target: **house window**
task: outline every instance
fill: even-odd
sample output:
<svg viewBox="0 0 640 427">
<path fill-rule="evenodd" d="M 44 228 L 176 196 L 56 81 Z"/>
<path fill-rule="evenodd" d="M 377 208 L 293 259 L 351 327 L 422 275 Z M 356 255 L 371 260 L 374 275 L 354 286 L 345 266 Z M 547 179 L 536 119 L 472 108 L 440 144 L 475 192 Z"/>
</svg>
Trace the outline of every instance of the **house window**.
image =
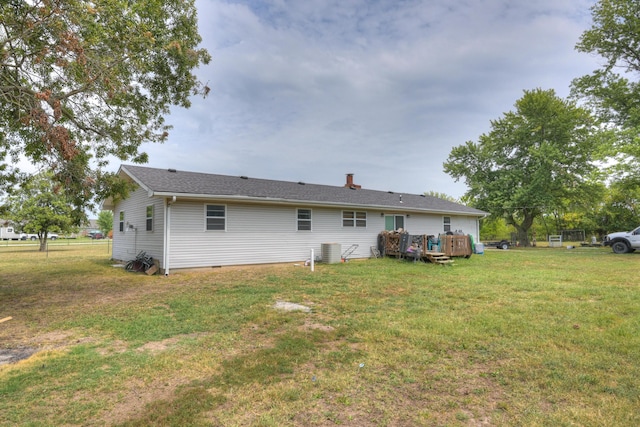
<svg viewBox="0 0 640 427">
<path fill-rule="evenodd" d="M 367 212 L 350 211 L 342 211 L 342 223 L 343 227 L 367 227 Z"/>
<path fill-rule="evenodd" d="M 392 231 L 400 229 L 405 227 L 404 224 L 404 216 L 400 215 L 389 215 L 385 216 L 385 230 L 388 231 Z"/>
<path fill-rule="evenodd" d="M 297 209 L 297 231 L 311 231 L 312 227 L 311 228 L 312 222 L 311 209 Z"/>
<path fill-rule="evenodd" d="M 146 231 L 153 231 L 153 215 L 154 209 L 153 205 L 151 205 L 146 207 Z"/>
<path fill-rule="evenodd" d="M 224 231 L 226 228 L 226 207 L 223 205 L 206 205 L 206 231 L 217 230 Z"/>
<path fill-rule="evenodd" d="M 444 232 L 450 232 L 451 230 L 451 218 L 446 216 L 444 217 L 443 218 L 443 222 Z"/>
<path fill-rule="evenodd" d="M 120 211 L 119 214 L 119 230 L 120 232 L 124 232 L 125 230 L 124 225 L 125 227 L 125 222 L 124 224 L 125 218 L 125 213 L 124 211 Z"/>
</svg>

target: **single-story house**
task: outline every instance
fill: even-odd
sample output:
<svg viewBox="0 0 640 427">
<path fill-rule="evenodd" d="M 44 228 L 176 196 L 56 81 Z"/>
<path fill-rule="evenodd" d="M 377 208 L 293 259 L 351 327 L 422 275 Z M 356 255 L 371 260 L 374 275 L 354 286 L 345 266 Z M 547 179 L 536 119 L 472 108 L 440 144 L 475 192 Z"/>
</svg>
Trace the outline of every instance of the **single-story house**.
<svg viewBox="0 0 640 427">
<path fill-rule="evenodd" d="M 121 165 L 118 175 L 135 183 L 135 188 L 125 200 L 106 200 L 102 207 L 114 212 L 113 258 L 117 260 L 131 260 L 142 250 L 158 260 L 165 274 L 174 269 L 306 261 L 312 248 L 319 257 L 324 243 L 340 243 L 342 250 L 353 249 L 350 258 L 368 258 L 380 232 L 402 228 L 413 234 L 437 235 L 449 231 L 460 230 L 479 240 L 479 220 L 486 212 L 431 196 L 364 189 L 353 183 L 353 174 L 348 174 L 344 187 L 260 179 L 244 176 L 230 176 L 126 165 Z"/>
</svg>

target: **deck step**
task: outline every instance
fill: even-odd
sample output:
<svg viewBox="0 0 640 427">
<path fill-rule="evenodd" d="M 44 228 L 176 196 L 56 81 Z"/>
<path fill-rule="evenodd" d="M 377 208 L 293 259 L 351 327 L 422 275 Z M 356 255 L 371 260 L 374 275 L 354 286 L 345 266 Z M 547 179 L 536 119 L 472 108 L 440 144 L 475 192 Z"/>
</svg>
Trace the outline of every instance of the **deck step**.
<svg viewBox="0 0 640 427">
<path fill-rule="evenodd" d="M 432 263 L 444 265 L 451 264 L 455 263 L 454 262 L 451 258 L 443 253 L 437 252 L 425 252 L 424 255 L 428 261 L 429 260 Z"/>
</svg>

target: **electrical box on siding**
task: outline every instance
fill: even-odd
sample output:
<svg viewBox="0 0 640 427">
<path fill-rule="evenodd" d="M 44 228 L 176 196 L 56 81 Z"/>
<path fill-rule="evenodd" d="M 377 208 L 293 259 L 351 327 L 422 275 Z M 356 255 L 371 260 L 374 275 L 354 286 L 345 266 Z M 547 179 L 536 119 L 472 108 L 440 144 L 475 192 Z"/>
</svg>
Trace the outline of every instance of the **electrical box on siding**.
<svg viewBox="0 0 640 427">
<path fill-rule="evenodd" d="M 322 255 L 322 262 L 330 264 L 333 263 L 341 263 L 341 244 L 337 243 L 324 243 L 321 245 Z"/>
</svg>

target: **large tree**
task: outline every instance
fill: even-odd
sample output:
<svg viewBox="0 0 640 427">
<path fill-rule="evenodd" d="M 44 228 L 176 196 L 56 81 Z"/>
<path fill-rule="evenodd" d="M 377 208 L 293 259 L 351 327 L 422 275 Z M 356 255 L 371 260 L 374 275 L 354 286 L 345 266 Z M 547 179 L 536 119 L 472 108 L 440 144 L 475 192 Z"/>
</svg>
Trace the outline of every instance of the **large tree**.
<svg viewBox="0 0 640 427">
<path fill-rule="evenodd" d="M 537 90 L 524 91 L 524 96 L 515 103 L 515 110 L 504 114 L 502 118 L 491 122 L 491 132 L 481 135 L 477 143 L 470 141 L 463 145 L 453 148 L 444 166 L 444 170 L 457 180 L 464 179 L 469 188 L 464 198 L 476 207 L 487 211 L 497 217 L 502 217 L 517 230 L 519 240 L 525 247 L 529 245 L 529 231 L 535 219 L 544 212 L 565 205 L 567 201 L 586 202 L 591 196 L 592 180 L 595 169 L 592 163 L 594 153 L 598 145 L 598 128 L 590 113 L 571 102 L 558 97 L 553 90 Z"/>
<path fill-rule="evenodd" d="M 576 47 L 578 51 L 598 55 L 602 60 L 602 67 L 591 74 L 574 80 L 573 85 L 573 95 L 586 101 L 603 120 L 620 132 L 609 147 L 609 156 L 615 160 L 612 171 L 617 173 L 617 177 L 633 178 L 640 187 L 640 100 L 640 85 L 638 81 L 640 70 L 640 2 L 625 0 L 601 0 L 591 8 L 593 21 L 592 27 L 583 33 Z"/>
<path fill-rule="evenodd" d="M 14 224 L 19 224 L 23 232 L 31 234 L 37 234 L 40 242 L 40 251 L 45 251 L 47 242 L 50 232 L 56 232 L 67 233 L 71 231 L 74 224 L 79 223 L 84 216 L 83 212 L 74 210 L 64 189 L 52 180 L 52 173 L 42 173 L 32 177 L 10 196 L 7 204 L 10 218 Z"/>
<path fill-rule="evenodd" d="M 6 0 L 0 2 L 0 192 L 10 190 L 24 175 L 14 165 L 25 158 L 37 167 L 52 171 L 54 179 L 63 184 L 77 206 L 87 205 L 94 195 L 102 196 L 113 189 L 113 176 L 102 171 L 110 158 L 144 163 L 148 157 L 138 149 L 143 142 L 162 142 L 167 138 L 169 127 L 164 121 L 171 105 L 190 107 L 190 95 L 207 93 L 209 89 L 200 83 L 192 71 L 201 64 L 209 62 L 210 57 L 206 50 L 198 48 L 201 38 L 197 30 L 196 10 L 193 0 Z"/>
</svg>

